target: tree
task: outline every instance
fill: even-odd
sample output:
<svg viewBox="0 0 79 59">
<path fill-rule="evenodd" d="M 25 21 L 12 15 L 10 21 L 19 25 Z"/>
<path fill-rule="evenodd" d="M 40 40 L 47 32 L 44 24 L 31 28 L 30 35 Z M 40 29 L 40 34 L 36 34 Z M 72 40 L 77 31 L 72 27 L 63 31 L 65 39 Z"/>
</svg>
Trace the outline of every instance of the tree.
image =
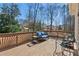
<svg viewBox="0 0 79 59">
<path fill-rule="evenodd" d="M 10 16 L 6 14 L 0 14 L 0 33 L 3 33 L 10 32 L 10 27 L 9 26 L 10 24 L 8 19 Z"/>
<path fill-rule="evenodd" d="M 33 30 L 33 23 L 34 25 L 33 20 L 33 15 L 32 4 L 27 4 L 28 6 L 28 10 L 26 22 L 27 24 L 26 25 L 29 29 Z"/>
<path fill-rule="evenodd" d="M 45 16 L 45 11 L 44 13 L 45 9 L 43 5 L 44 4 L 39 4 L 39 10 L 40 20 L 39 18 L 40 22 L 39 20 L 40 24 L 40 30 L 42 30 L 42 28 L 44 25 L 43 26 L 44 18 L 43 16 Z"/>
<path fill-rule="evenodd" d="M 40 5 L 36 3 L 34 4 L 28 4 L 27 3 L 28 7 L 27 20 L 26 18 L 27 22 L 26 21 L 27 25 L 28 28 L 34 30 L 32 31 L 37 31 L 35 29 L 37 28 L 36 23 L 37 25 L 37 18 L 39 6 Z"/>
<path fill-rule="evenodd" d="M 17 5 L 12 4 L 8 5 L 9 4 L 3 4 L 2 9 L 0 16 L 0 23 L 1 21 L 0 26 L 1 24 L 0 28 L 0 32 L 3 33 L 16 32 L 20 31 L 20 29 L 18 21 L 17 22 L 16 18 L 19 14 L 19 10 Z"/>
<path fill-rule="evenodd" d="M 18 19 L 15 18 L 19 16 L 17 15 L 20 15 L 20 11 L 17 4 L 13 4 L 13 2 L 10 7 L 10 13 L 11 17 L 10 17 L 12 25 L 11 28 L 12 28 L 12 32 L 16 32 L 20 31 L 20 26 L 18 22 Z"/>
<path fill-rule="evenodd" d="M 2 11 L 1 12 L 5 14 L 9 14 L 10 10 L 9 6 L 7 6 L 9 5 L 5 3 L 5 5 L 4 3 L 2 8 L 1 6 Z"/>
<path fill-rule="evenodd" d="M 52 29 L 52 24 L 54 19 L 53 18 L 53 12 L 54 8 L 53 10 L 53 4 L 48 4 L 47 10 L 48 8 L 48 14 L 50 21 L 50 32 Z M 54 6 L 55 6 L 55 5 L 54 4 Z"/>
<path fill-rule="evenodd" d="M 20 11 L 17 4 L 13 4 L 13 2 L 10 7 L 10 13 L 14 18 L 18 16 L 19 14 L 20 16 Z"/>
<path fill-rule="evenodd" d="M 74 33 L 74 22 L 75 18 L 74 20 L 74 15 L 70 15 L 69 13 L 69 9 L 68 5 L 64 5 L 63 7 L 64 9 L 64 13 L 63 11 L 64 15 L 64 23 L 63 21 L 64 25 L 64 30 L 65 32 L 69 32 L 73 31 Z"/>
<path fill-rule="evenodd" d="M 35 31 L 35 27 L 36 19 L 39 7 L 39 4 L 37 3 L 35 3 L 33 7 L 34 11 L 33 15 L 34 13 L 33 18 L 34 22 L 33 27 L 33 31 Z"/>
<path fill-rule="evenodd" d="M 62 8 L 63 9 L 62 14 L 64 17 L 63 23 L 64 27 L 64 31 L 67 32 L 69 32 L 71 27 L 70 28 L 71 22 L 71 21 L 69 13 L 69 9 L 68 5 L 64 4 Z"/>
</svg>

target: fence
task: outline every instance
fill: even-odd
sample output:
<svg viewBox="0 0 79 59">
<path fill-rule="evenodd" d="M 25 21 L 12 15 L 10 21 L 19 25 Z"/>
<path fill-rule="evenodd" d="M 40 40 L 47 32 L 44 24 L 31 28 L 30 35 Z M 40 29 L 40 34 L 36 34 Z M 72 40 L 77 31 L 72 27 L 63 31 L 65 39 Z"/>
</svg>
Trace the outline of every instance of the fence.
<svg viewBox="0 0 79 59">
<path fill-rule="evenodd" d="M 28 32 L 30 33 L 8 33 L 0 34 L 0 49 L 8 47 L 15 46 L 20 44 L 24 42 L 29 42 L 27 41 L 31 40 L 32 34 L 32 32 Z"/>
<path fill-rule="evenodd" d="M 18 45 L 25 42 L 29 42 L 31 40 L 32 36 L 32 34 L 35 32 L 29 32 L 25 33 L 4 33 L 2 34 L 1 32 L 0 37 L 0 49 L 14 46 Z M 58 31 L 52 31 L 54 32 L 49 32 L 47 33 L 51 36 L 52 35 L 54 37 L 58 35 L 58 36 L 63 37 L 65 33 L 64 33 L 61 31 L 56 32 Z M 58 34 L 57 35 L 57 33 L 58 33 Z"/>
<path fill-rule="evenodd" d="M 48 32 L 49 36 L 52 37 L 58 37 L 63 38 L 67 35 L 73 32 L 69 32 L 59 31 L 53 31 L 49 32 L 51 31 L 45 31 Z"/>
</svg>

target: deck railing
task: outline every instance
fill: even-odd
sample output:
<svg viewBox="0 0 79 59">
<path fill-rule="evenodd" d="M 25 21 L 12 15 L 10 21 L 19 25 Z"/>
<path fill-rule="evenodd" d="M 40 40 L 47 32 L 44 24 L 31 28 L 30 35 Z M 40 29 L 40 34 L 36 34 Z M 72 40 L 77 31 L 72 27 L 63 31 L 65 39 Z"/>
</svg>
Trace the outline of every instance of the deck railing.
<svg viewBox="0 0 79 59">
<path fill-rule="evenodd" d="M 6 33 L 0 34 L 0 49 L 8 47 L 15 46 L 20 44 L 24 42 L 29 42 L 27 41 L 31 40 L 32 34 L 32 32 L 27 32 L 29 33 Z"/>
<path fill-rule="evenodd" d="M 29 42 L 32 38 L 32 35 L 35 33 L 33 32 L 27 32 L 23 33 L 1 33 L 0 36 L 0 49 L 14 46 L 21 44 L 25 42 Z M 54 37 L 57 36 L 64 37 L 65 35 L 66 34 L 61 31 L 58 32 L 56 31 L 51 32 L 47 31 L 49 33 L 47 34 Z"/>
</svg>

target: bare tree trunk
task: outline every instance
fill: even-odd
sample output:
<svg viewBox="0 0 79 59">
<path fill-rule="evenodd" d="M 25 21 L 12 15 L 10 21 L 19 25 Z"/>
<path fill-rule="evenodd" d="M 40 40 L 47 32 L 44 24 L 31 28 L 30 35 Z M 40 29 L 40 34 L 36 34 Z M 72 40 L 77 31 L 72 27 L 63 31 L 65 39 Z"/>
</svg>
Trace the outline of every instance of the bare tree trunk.
<svg viewBox="0 0 79 59">
<path fill-rule="evenodd" d="M 50 24 L 51 22 L 50 27 L 50 33 L 52 30 L 52 25 L 53 21 L 52 17 L 53 17 L 51 12 L 51 17 L 50 20 L 51 20 Z"/>
<path fill-rule="evenodd" d="M 35 28 L 36 20 L 38 10 L 39 4 L 35 4 L 34 7 L 34 22 L 33 27 L 34 25 L 33 30 L 33 32 L 35 32 Z"/>
</svg>

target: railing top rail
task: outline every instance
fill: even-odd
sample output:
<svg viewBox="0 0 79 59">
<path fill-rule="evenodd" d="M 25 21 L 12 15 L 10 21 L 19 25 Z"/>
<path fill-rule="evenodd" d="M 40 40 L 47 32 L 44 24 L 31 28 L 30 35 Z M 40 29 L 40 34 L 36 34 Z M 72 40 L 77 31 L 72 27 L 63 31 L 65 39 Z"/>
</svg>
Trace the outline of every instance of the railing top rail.
<svg viewBox="0 0 79 59">
<path fill-rule="evenodd" d="M 13 34 L 13 36 L 17 35 L 26 34 L 31 34 L 36 32 L 18 32 L 16 33 L 0 33 L 0 36 L 12 36 Z M 62 33 L 72 33 L 72 31 L 70 32 L 58 31 L 59 30 L 55 31 L 51 31 L 52 32 L 56 32 L 61 34 Z M 49 32 L 50 34 L 50 31 L 45 31 L 45 32 Z"/>
<path fill-rule="evenodd" d="M 16 33 L 0 33 L 0 36 L 10 36 L 15 35 L 26 34 L 31 34 L 35 32 L 18 32 Z"/>
</svg>

